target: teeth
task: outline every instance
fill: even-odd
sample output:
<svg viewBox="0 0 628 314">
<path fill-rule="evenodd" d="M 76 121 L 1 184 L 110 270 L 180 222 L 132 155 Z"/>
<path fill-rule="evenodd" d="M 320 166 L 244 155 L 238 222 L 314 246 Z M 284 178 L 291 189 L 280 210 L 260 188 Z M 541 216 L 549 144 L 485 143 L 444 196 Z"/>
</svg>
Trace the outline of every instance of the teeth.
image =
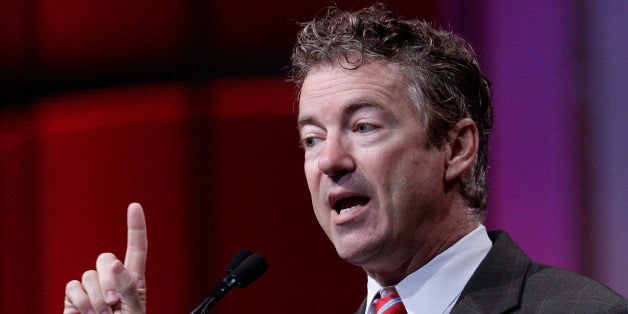
<svg viewBox="0 0 628 314">
<path fill-rule="evenodd" d="M 347 214 L 353 211 L 359 207 L 359 205 L 356 205 L 354 206 L 340 210 L 339 214 L 341 214 L 339 215 Z"/>
</svg>

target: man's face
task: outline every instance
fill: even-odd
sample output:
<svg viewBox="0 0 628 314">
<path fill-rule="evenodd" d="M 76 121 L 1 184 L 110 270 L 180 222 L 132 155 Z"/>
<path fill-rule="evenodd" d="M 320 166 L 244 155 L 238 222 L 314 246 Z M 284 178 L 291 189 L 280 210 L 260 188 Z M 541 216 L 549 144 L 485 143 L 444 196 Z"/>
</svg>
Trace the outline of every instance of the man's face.
<svg viewBox="0 0 628 314">
<path fill-rule="evenodd" d="M 416 253 L 434 221 L 443 197 L 444 157 L 442 151 L 425 145 L 425 136 L 417 107 L 407 97 L 406 89 L 407 83 L 397 66 L 373 61 L 361 65 L 358 69 L 348 70 L 338 66 L 326 65 L 315 67 L 309 72 L 302 86 L 299 107 L 299 130 L 305 152 L 304 168 L 316 217 L 341 257 L 354 264 L 375 270 L 393 266 L 389 263 L 404 263 Z"/>
</svg>

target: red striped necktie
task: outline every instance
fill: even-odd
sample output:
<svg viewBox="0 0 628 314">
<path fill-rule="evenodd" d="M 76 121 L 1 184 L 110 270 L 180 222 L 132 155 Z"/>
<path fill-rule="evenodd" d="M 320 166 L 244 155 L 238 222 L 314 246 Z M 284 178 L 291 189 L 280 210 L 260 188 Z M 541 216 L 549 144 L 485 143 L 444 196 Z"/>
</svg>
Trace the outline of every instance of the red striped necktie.
<svg viewBox="0 0 628 314">
<path fill-rule="evenodd" d="M 384 287 L 378 294 L 375 298 L 373 302 L 373 313 L 378 314 L 407 314 L 406 310 L 403 304 L 399 295 L 393 286 L 388 287 Z"/>
</svg>

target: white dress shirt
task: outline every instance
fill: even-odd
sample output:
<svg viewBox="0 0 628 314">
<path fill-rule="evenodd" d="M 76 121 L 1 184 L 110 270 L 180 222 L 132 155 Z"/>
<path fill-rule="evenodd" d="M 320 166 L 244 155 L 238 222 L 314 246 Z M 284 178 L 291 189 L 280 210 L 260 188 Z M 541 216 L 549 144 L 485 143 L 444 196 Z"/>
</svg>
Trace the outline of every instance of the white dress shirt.
<svg viewBox="0 0 628 314">
<path fill-rule="evenodd" d="M 406 308 L 408 314 L 419 313 L 449 313 L 455 304 L 468 281 L 481 262 L 488 253 L 492 245 L 485 227 L 481 225 L 462 238 L 453 245 L 435 257 L 426 264 L 405 278 L 395 286 Z M 372 314 L 371 302 L 382 286 L 368 275 L 367 286 L 367 303 L 366 314 Z"/>
</svg>

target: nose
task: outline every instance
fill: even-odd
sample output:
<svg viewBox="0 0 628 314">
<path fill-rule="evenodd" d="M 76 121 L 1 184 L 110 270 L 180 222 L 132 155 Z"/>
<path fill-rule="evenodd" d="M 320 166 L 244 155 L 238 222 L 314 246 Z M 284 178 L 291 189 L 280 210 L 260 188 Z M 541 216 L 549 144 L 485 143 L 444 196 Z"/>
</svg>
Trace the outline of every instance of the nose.
<svg viewBox="0 0 628 314">
<path fill-rule="evenodd" d="M 344 174 L 354 171 L 355 163 L 350 151 L 347 146 L 340 137 L 330 137 L 328 136 L 325 142 L 325 146 L 318 160 L 318 166 L 321 172 L 334 180 L 340 179 Z"/>
</svg>

